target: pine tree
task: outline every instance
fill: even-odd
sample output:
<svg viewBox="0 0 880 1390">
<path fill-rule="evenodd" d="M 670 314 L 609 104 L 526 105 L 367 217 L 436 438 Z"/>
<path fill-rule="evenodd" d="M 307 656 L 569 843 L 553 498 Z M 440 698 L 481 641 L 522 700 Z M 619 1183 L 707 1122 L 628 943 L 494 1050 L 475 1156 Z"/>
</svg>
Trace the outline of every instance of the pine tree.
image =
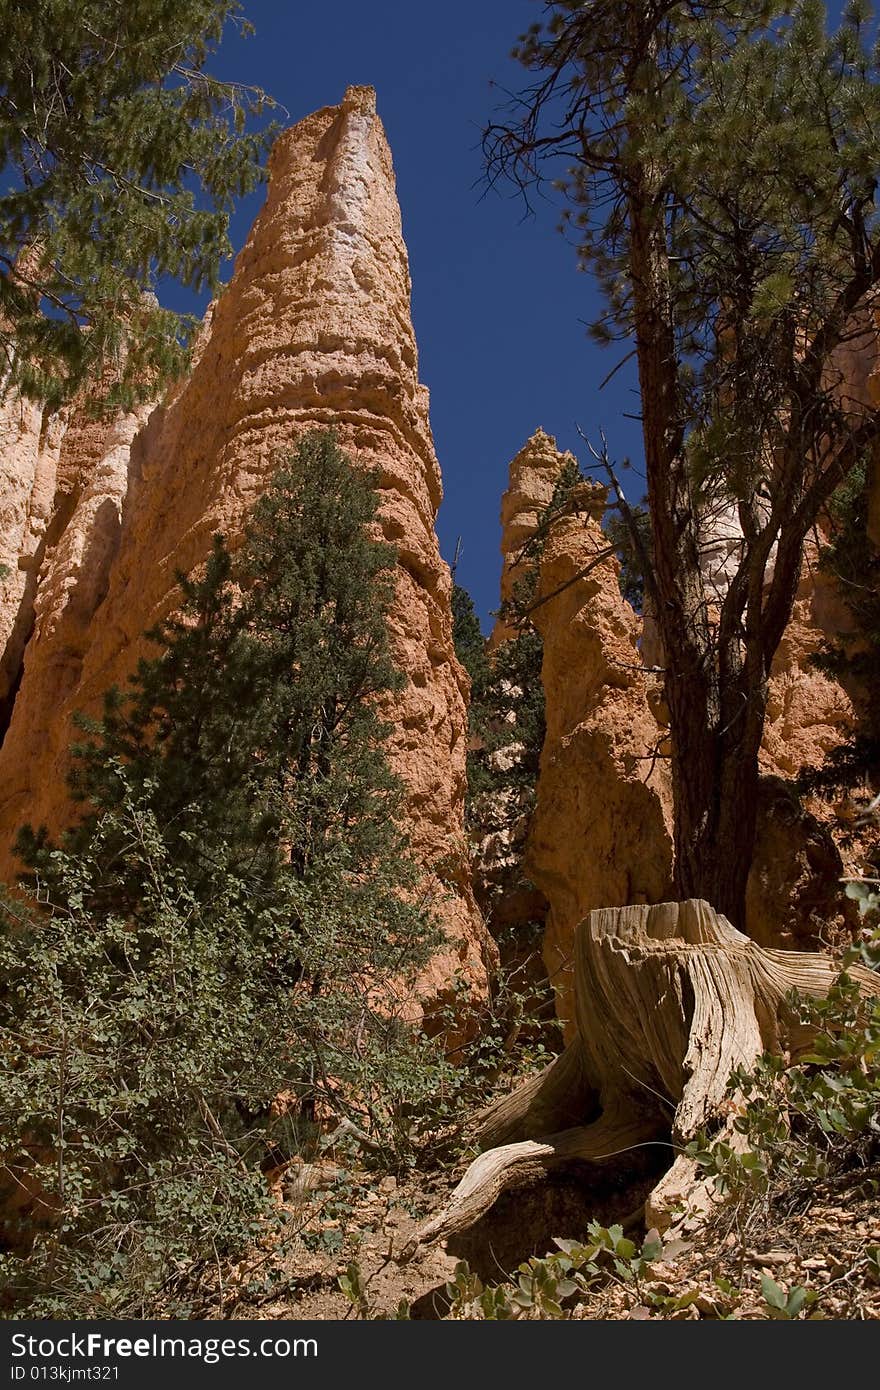
<svg viewBox="0 0 880 1390">
<path fill-rule="evenodd" d="M 14 386 L 54 408 L 87 381 L 100 381 L 110 404 L 145 396 L 181 370 L 196 319 L 161 309 L 151 295 L 162 277 L 171 276 L 187 287 L 217 289 L 220 264 L 231 252 L 226 230 L 233 200 L 252 189 L 261 176 L 260 163 L 271 131 L 250 128 L 269 100 L 259 90 L 213 78 L 205 67 L 228 22 L 242 25 L 239 0 L 49 0 L 29 5 L 3 0 L 0 4 L 0 153 L 5 185 L 0 201 L 0 394 Z"/>
<path fill-rule="evenodd" d="M 467 672 L 471 682 L 471 701 L 478 700 L 488 675 L 489 665 L 486 650 L 486 640 L 483 635 L 472 597 L 465 588 L 455 582 L 452 592 L 453 642 L 458 659 Z"/>
<path fill-rule="evenodd" d="M 646 584 L 644 564 L 650 553 L 650 518 L 643 499 L 643 503 L 630 508 L 630 516 L 624 520 L 613 503 L 608 509 L 603 520 L 603 528 L 620 564 L 620 572 L 618 582 L 621 595 L 638 613 L 643 614 Z M 641 538 L 638 547 L 634 542 L 634 534 Z"/>
<path fill-rule="evenodd" d="M 181 610 L 149 634 L 161 652 L 140 662 L 128 692 L 108 691 L 102 722 L 85 726 L 94 737 L 77 746 L 71 789 L 89 809 L 67 838 L 66 848 L 76 854 L 90 843 L 99 817 L 131 791 L 147 797 L 176 855 L 195 875 L 214 860 L 210 845 L 190 838 L 186 816 L 192 807 L 260 881 L 290 865 L 303 874 L 314 859 L 345 845 L 353 862 L 397 845 L 393 830 L 400 813 L 401 786 L 389 769 L 382 742 L 389 731 L 376 700 L 401 686 L 388 647 L 387 614 L 393 591 L 395 551 L 369 534 L 378 507 L 373 477 L 354 469 L 329 432 L 307 436 L 251 512 L 242 546 L 234 558 L 219 535 L 201 577 L 179 575 Z M 41 840 L 27 829 L 19 842 L 23 857 L 34 863 Z M 120 764 L 127 768 L 123 787 L 117 775 Z M 46 848 L 39 852 L 46 873 Z"/>
<path fill-rule="evenodd" d="M 135 912 L 144 887 L 140 860 L 131 861 L 107 828 L 107 813 L 134 799 L 150 808 L 173 863 L 186 870 L 195 893 L 214 884 L 219 867 L 248 882 L 265 900 L 275 896 L 294 915 L 313 898 L 366 930 L 357 952 L 342 961 L 347 973 L 356 959 L 364 977 L 393 961 L 400 972 L 423 960 L 433 932 L 428 921 L 403 901 L 417 880 L 403 830 L 403 787 L 388 765 L 384 744 L 390 728 L 381 715 L 379 700 L 402 685 L 389 651 L 387 619 L 394 586 L 395 550 L 369 534 L 379 507 L 374 477 L 353 467 L 329 431 L 307 435 L 252 510 L 242 546 L 234 558 L 219 535 L 201 577 L 179 575 L 182 609 L 150 634 L 161 653 L 140 663 L 128 692 L 108 691 L 102 722 L 88 726 L 93 737 L 78 747 L 70 785 L 87 812 L 64 839 L 68 856 L 90 856 L 99 830 L 103 850 L 91 879 L 94 907 Z M 18 839 L 19 854 L 45 886 L 53 883 L 53 845 L 27 826 Z M 328 980 L 333 969 L 303 933 L 297 976 Z"/>
<path fill-rule="evenodd" d="M 638 360 L 651 547 L 644 546 L 636 518 L 618 494 L 663 644 L 674 797 L 675 886 L 679 896 L 704 898 L 741 926 L 756 826 L 758 767 L 772 663 L 793 609 L 807 537 L 835 490 L 868 457 L 880 434 L 880 415 L 853 402 L 841 366 L 847 352 L 867 349 L 874 335 L 872 301 L 880 276 L 878 201 L 880 150 L 880 67 L 871 7 L 861 0 L 846 4 L 842 26 L 829 36 L 827 7 L 816 0 L 671 0 L 551 0 L 516 52 L 535 80 L 514 102 L 511 119 L 490 125 L 485 140 L 491 178 L 507 172 L 525 191 L 549 177 L 565 200 L 564 216 L 602 292 L 604 310 L 593 327 L 600 342 L 626 341 Z M 742 532 L 727 588 L 721 593 L 702 563 L 721 519 Z"/>
<path fill-rule="evenodd" d="M 0 1113 L 8 1138 L 5 1178 L 13 1186 L 33 1182 L 62 1213 L 61 1226 L 40 1235 L 29 1273 L 46 1292 L 54 1262 L 84 1308 L 107 1310 L 107 1289 L 125 1306 L 139 1278 L 152 1286 L 173 1260 L 202 1255 L 206 1241 L 239 1241 L 259 1209 L 257 1167 L 284 1154 L 271 1102 L 280 1093 L 296 1099 L 291 1119 L 299 1126 L 322 1113 L 349 1118 L 391 1164 L 406 1160 L 421 1113 L 440 1106 L 450 1070 L 435 1045 L 415 1037 L 411 1020 L 412 980 L 438 937 L 406 840 L 402 787 L 388 765 L 381 703 L 402 681 L 390 655 L 387 618 L 394 587 L 395 551 L 373 536 L 379 503 L 373 476 L 352 466 L 329 432 L 307 435 L 252 511 L 243 543 L 234 556 L 219 536 L 201 577 L 181 578 L 182 612 L 156 629 L 157 656 L 142 661 L 127 692 L 109 692 L 104 718 L 80 748 L 74 782 L 86 812 L 59 848 L 31 830 L 20 839 L 41 910 L 0 903 L 0 1057 L 20 1061 L 0 1069 Z M 92 1270 L 115 1240 L 119 1258 L 95 1292 Z"/>
<path fill-rule="evenodd" d="M 867 469 L 863 466 L 854 470 L 844 486 L 833 495 L 827 514 L 830 536 L 820 555 L 820 566 L 831 578 L 850 615 L 852 629 L 836 642 L 827 642 L 814 661 L 817 667 L 837 679 L 854 685 L 860 710 L 858 731 L 830 753 L 823 768 L 802 775 L 802 784 L 809 788 L 864 790 L 866 785 L 875 785 L 880 774 L 880 553 L 868 535 L 868 490 Z"/>
</svg>

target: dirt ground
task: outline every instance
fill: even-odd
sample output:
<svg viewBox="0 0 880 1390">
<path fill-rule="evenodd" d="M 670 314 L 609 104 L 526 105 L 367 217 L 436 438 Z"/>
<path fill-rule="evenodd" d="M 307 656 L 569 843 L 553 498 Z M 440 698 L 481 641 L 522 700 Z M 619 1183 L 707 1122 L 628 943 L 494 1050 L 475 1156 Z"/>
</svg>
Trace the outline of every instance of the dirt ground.
<svg viewBox="0 0 880 1390">
<path fill-rule="evenodd" d="M 323 1320 L 367 1317 L 437 1319 L 449 1312 L 445 1285 L 463 1257 L 486 1284 L 501 1282 L 520 1260 L 552 1250 L 554 1236 L 580 1240 L 593 1214 L 607 1224 L 624 1216 L 614 1209 L 614 1193 L 605 1193 L 600 1212 L 592 1210 L 586 1192 L 571 1181 L 508 1194 L 482 1223 L 448 1250 L 438 1245 L 421 1248 L 408 1263 L 399 1259 L 417 1226 L 441 1205 L 458 1175 L 383 1177 L 357 1166 L 325 1162 L 290 1166 L 277 1186 L 281 1225 L 253 1258 L 231 1270 L 206 1271 L 193 1317 Z M 706 1229 L 676 1231 L 660 1258 L 635 1282 L 611 1275 L 587 1296 L 568 1301 L 564 1315 L 573 1320 L 628 1319 L 752 1319 L 776 1316 L 762 1289 L 763 1275 L 785 1292 L 801 1286 L 809 1296 L 800 1318 L 880 1319 L 880 1170 L 843 1191 L 818 1188 L 796 1211 L 771 1210 L 751 1217 L 747 1231 L 739 1230 L 731 1212 L 723 1211 Z M 356 1264 L 362 1294 L 351 1300 L 339 1283 Z"/>
</svg>

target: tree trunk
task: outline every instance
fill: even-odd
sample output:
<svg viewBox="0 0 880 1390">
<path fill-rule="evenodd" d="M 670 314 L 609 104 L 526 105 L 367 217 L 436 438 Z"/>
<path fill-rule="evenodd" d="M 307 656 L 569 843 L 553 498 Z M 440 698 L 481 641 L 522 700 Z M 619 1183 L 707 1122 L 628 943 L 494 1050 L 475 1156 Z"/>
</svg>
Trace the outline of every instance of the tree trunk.
<svg viewBox="0 0 880 1390">
<path fill-rule="evenodd" d="M 574 945 L 576 1036 L 565 1052 L 544 1071 L 478 1116 L 483 1153 L 471 1165 L 444 1209 L 421 1229 L 403 1257 L 413 1253 L 419 1244 L 465 1231 L 491 1207 L 502 1191 L 532 1183 L 553 1170 L 572 1169 L 586 1184 L 599 1167 L 613 1166 L 625 1186 L 636 1149 L 648 1145 L 669 1147 L 671 1166 L 647 1199 L 646 1219 L 662 1228 L 670 1223 L 672 1207 L 700 1211 L 711 1201 L 711 1192 L 682 1150 L 704 1128 L 738 1141 L 733 1122 L 738 1106 L 726 1091 L 732 1069 L 751 1066 L 764 1051 L 789 1052 L 795 1059 L 811 1042 L 785 1002 L 792 988 L 817 998 L 826 995 L 840 968 L 825 955 L 764 950 L 737 931 L 704 901 L 691 901 L 596 910 L 580 925 Z M 880 994 L 880 979 L 869 970 L 851 969 L 864 993 Z"/>
<path fill-rule="evenodd" d="M 681 363 L 667 239 L 668 190 L 665 167 L 644 153 L 627 167 L 628 253 L 640 391 L 652 549 L 646 579 L 665 654 L 665 691 L 670 720 L 674 814 L 675 888 L 681 899 L 704 899 L 741 929 L 744 925 L 747 881 L 754 847 L 759 773 L 758 758 L 766 704 L 766 671 L 755 639 L 744 641 L 743 615 L 749 591 L 743 589 L 719 610 L 719 595 L 705 583 L 702 565 L 704 523 L 690 466 L 681 393 Z M 666 77 L 658 65 L 659 18 L 649 7 L 629 5 L 628 34 L 633 63 L 626 85 L 631 94 L 661 106 Z M 642 131 L 634 127 L 629 134 L 631 149 L 642 149 Z"/>
<path fill-rule="evenodd" d="M 679 358 L 665 224 L 665 196 L 662 169 L 643 159 L 630 172 L 628 199 L 629 252 L 652 546 L 647 582 L 665 654 L 665 691 L 670 720 L 674 815 L 675 888 L 682 899 L 704 898 L 740 928 L 744 922 L 747 877 L 753 851 L 758 777 L 757 748 L 746 748 L 746 708 L 729 696 L 740 684 L 742 661 L 735 643 L 727 641 L 722 652 L 701 568 L 700 523 L 688 463 L 679 388 Z M 641 95 L 663 86 L 655 61 L 657 42 L 653 19 L 632 6 L 629 23 L 632 51 L 639 56 L 633 81 Z M 737 783 L 735 812 L 730 804 L 731 783 Z M 632 142 L 639 145 L 639 131 L 632 131 Z"/>
<path fill-rule="evenodd" d="M 674 802 L 674 884 L 680 899 L 704 899 L 740 930 L 744 929 L 747 882 L 754 852 L 760 779 L 759 756 L 766 702 L 766 682 L 747 692 L 744 680 L 737 680 L 730 690 L 707 702 L 701 685 L 674 677 L 668 682 L 671 731 Z"/>
</svg>

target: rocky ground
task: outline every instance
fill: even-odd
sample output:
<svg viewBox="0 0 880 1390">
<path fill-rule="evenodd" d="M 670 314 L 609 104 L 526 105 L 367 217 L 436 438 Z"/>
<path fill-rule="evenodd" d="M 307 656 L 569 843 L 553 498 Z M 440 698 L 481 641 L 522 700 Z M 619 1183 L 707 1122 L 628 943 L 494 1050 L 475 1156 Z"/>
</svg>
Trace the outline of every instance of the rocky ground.
<svg viewBox="0 0 880 1390">
<path fill-rule="evenodd" d="M 588 1302 L 572 1310 L 573 1318 L 653 1319 L 764 1319 L 781 1315 L 766 1296 L 775 1297 L 768 1280 L 786 1295 L 802 1287 L 808 1294 L 799 1318 L 871 1320 L 880 1317 L 880 1203 L 875 1193 L 852 1196 L 842 1205 L 833 1193 L 817 1190 L 813 1203 L 805 1211 L 785 1217 L 768 1211 L 761 1231 L 754 1231 L 744 1240 L 734 1231 L 710 1230 L 700 1237 L 671 1243 L 670 1253 L 651 1265 L 650 1273 L 638 1287 L 614 1278 Z"/>
<path fill-rule="evenodd" d="M 283 1225 L 251 1259 L 231 1270 L 205 1270 L 190 1313 L 195 1317 L 319 1320 L 365 1317 L 436 1319 L 448 1315 L 449 1301 L 446 1286 L 463 1256 L 486 1284 L 500 1283 L 520 1259 L 544 1254 L 553 1247 L 551 1231 L 568 1239 L 583 1239 L 590 1214 L 581 1194 L 568 1185 L 510 1195 L 495 1218 L 455 1251 L 436 1246 L 421 1249 L 410 1262 L 400 1262 L 401 1252 L 424 1217 L 442 1204 L 451 1184 L 448 1176 L 381 1177 L 354 1164 L 291 1164 L 277 1187 Z M 843 1189 L 819 1186 L 791 1212 L 783 1202 L 739 1220 L 731 1207 L 722 1208 L 707 1227 L 668 1238 L 662 1255 L 635 1278 L 610 1272 L 585 1295 L 565 1300 L 564 1315 L 571 1320 L 760 1319 L 789 1316 L 778 1302 L 795 1308 L 798 1319 L 880 1319 L 880 1171 L 868 1169 Z M 357 1285 L 350 1296 L 342 1288 L 355 1264 Z M 641 1233 L 629 1230 L 637 1244 Z"/>
</svg>

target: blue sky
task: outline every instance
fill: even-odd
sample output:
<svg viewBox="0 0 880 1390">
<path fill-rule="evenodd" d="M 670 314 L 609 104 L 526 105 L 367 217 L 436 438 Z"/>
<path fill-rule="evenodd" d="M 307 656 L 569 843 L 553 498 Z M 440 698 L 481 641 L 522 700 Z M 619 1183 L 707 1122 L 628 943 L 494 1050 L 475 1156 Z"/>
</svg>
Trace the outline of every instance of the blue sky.
<svg viewBox="0 0 880 1390">
<path fill-rule="evenodd" d="M 219 75 L 262 86 L 287 108 L 291 124 L 320 106 L 337 103 L 349 83 L 373 84 L 392 148 L 413 279 L 413 309 L 422 379 L 431 391 L 431 420 L 446 488 L 437 527 L 443 552 L 450 561 L 459 536 L 463 546 L 457 578 L 473 595 L 485 627 L 498 599 L 500 526 L 497 518 L 509 461 L 539 424 L 586 462 L 577 423 L 593 438 L 604 427 L 614 458 L 641 458 L 640 426 L 625 415 L 639 410 L 632 362 L 601 391 L 600 384 L 626 351 L 620 344 L 603 350 L 588 341 L 585 325 L 598 305 L 590 277 L 578 273 L 574 248 L 556 231 L 559 209 L 546 202 L 529 218 L 512 190 L 487 191 L 482 183 L 481 130 L 526 73 L 508 57 L 516 37 L 541 14 L 543 0 L 447 0 L 441 5 L 400 0 L 342 0 L 305 6 L 296 0 L 243 0 L 257 35 L 244 41 L 231 28 L 211 67 Z M 241 205 L 231 228 L 234 247 L 241 247 L 264 195 L 258 193 Z M 835 20 L 842 5 L 829 6 Z"/>
<path fill-rule="evenodd" d="M 622 351 L 602 352 L 588 342 L 584 324 L 595 302 L 588 277 L 578 274 L 574 250 L 555 229 L 559 211 L 547 204 L 529 219 L 510 189 L 488 194 L 481 183 L 480 132 L 505 95 L 525 74 L 507 56 L 518 34 L 541 12 L 540 0 L 448 0 L 442 5 L 401 3 L 397 0 L 339 0 L 324 6 L 245 0 L 245 10 L 258 33 L 244 41 L 230 29 L 210 67 L 219 75 L 261 85 L 288 109 L 291 124 L 318 107 L 339 101 L 348 83 L 373 84 L 392 148 L 413 279 L 413 309 L 422 379 L 431 391 L 431 418 L 446 491 L 437 526 L 443 552 L 451 561 L 458 535 L 463 539 L 457 579 L 471 591 L 485 625 L 498 600 L 500 526 L 497 518 L 509 461 L 538 424 L 557 436 L 563 447 L 578 447 L 576 421 L 589 433 L 603 423 L 618 455 L 639 450 L 638 426 L 619 417 L 638 408 L 632 374 L 620 374 L 600 396 L 598 385 Z M 261 192 L 241 205 L 232 227 L 233 245 L 240 248 L 263 197 Z"/>
</svg>

